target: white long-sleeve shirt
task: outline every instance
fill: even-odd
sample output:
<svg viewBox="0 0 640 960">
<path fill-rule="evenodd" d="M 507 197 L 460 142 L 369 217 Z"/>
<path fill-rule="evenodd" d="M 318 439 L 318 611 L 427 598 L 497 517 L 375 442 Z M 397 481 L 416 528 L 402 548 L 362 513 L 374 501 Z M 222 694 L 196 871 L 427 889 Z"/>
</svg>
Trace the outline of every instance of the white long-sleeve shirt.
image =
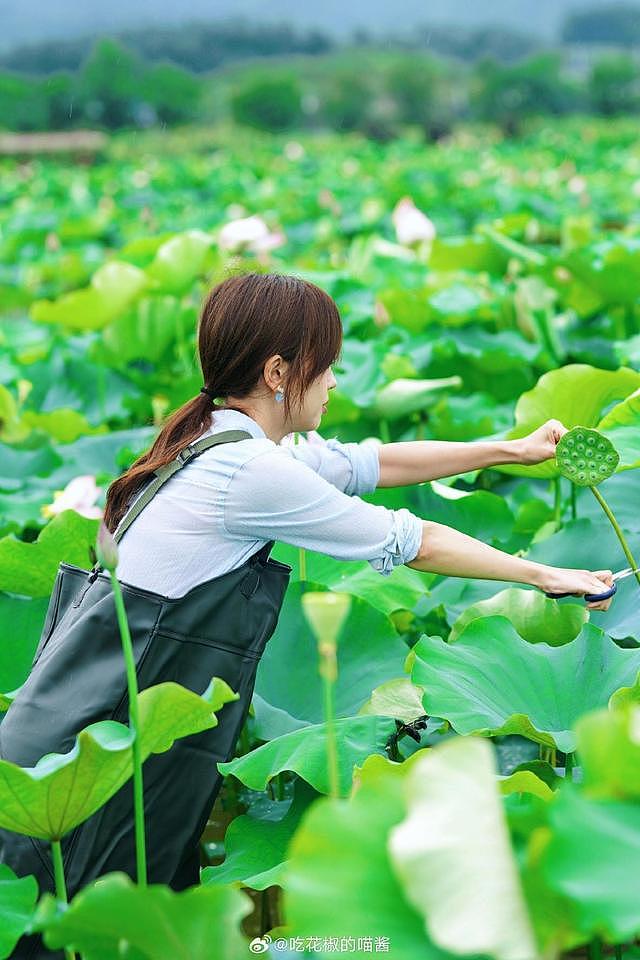
<svg viewBox="0 0 640 960">
<path fill-rule="evenodd" d="M 359 495 L 376 489 L 380 472 L 377 442 L 343 443 L 336 439 L 302 442 L 296 445 L 277 444 L 267 437 L 258 423 L 239 410 L 216 409 L 211 426 L 201 437 L 228 430 L 247 430 L 252 438 L 211 447 L 179 470 L 161 487 L 124 534 L 118 545 L 119 562 L 116 575 L 122 582 L 176 598 L 198 584 L 239 566 L 271 539 L 327 554 L 341 560 L 366 560 L 383 575 L 389 575 L 395 566 L 416 558 L 421 542 L 423 521 L 406 509 L 392 510 L 363 501 Z"/>
</svg>

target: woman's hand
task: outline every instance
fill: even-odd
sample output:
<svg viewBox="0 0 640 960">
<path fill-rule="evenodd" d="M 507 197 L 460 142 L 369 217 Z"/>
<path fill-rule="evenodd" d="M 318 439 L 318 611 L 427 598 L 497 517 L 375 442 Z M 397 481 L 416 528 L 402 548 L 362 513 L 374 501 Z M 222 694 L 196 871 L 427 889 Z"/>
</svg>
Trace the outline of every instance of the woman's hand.
<svg viewBox="0 0 640 960">
<path fill-rule="evenodd" d="M 533 465 L 547 460 L 555 456 L 556 445 L 562 436 L 568 431 L 560 421 L 555 419 L 550 419 L 530 434 L 516 441 L 519 451 L 519 463 L 526 465 Z"/>
<path fill-rule="evenodd" d="M 548 567 L 542 571 L 540 581 L 537 585 L 546 592 L 553 593 L 570 593 L 582 595 L 587 593 L 594 594 L 603 593 L 614 584 L 612 570 L 591 571 L 580 569 Z M 587 604 L 588 609 L 607 611 L 612 601 L 613 596 L 608 599 Z"/>
</svg>

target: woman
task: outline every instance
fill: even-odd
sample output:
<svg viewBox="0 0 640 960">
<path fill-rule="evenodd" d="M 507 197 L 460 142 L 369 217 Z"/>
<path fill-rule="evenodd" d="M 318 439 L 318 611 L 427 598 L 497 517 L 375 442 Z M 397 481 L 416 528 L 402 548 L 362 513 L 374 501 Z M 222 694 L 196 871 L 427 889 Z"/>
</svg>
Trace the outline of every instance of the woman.
<svg viewBox="0 0 640 960">
<path fill-rule="evenodd" d="M 359 498 L 379 487 L 407 485 L 505 462 L 534 464 L 550 458 L 565 427 L 552 420 L 521 440 L 456 443 L 423 441 L 386 444 L 325 441 L 288 446 L 280 442 L 293 431 L 315 431 L 336 382 L 331 367 L 341 353 L 342 327 L 336 303 L 316 285 L 293 276 L 251 273 L 223 280 L 207 296 L 197 330 L 204 387 L 169 418 L 150 449 L 109 487 L 103 521 L 118 539 L 118 573 L 132 630 L 139 689 L 170 679 L 201 693 L 211 676 L 221 676 L 241 698 L 222 707 L 216 728 L 178 740 L 168 752 L 149 757 L 143 771 L 149 881 L 183 889 L 199 880 L 199 840 L 222 781 L 215 762 L 230 759 L 249 710 L 258 662 L 277 622 L 291 568 L 267 557 L 277 539 L 345 560 L 366 560 L 385 577 L 399 564 L 447 575 L 527 583 L 549 592 L 596 593 L 612 583 L 611 572 L 556 568 L 510 555 L 444 525 L 417 516 L 406 509 L 390 510 Z M 45 753 L 69 751 L 77 732 L 92 721 L 109 718 L 126 722 L 129 708 L 109 577 L 94 570 L 83 589 L 69 595 L 61 627 L 45 627 L 29 678 L 4 718 L 1 730 L 2 757 L 29 766 Z M 62 840 L 69 896 L 98 875 L 124 869 L 135 879 L 131 780 L 106 805 Z M 20 875 L 36 874 L 41 891 L 54 888 L 47 843 L 1 830 L 0 857 Z M 13 957 L 52 957 L 36 936 L 22 939 Z M 608 609 L 609 600 L 588 604 L 591 609 Z"/>
<path fill-rule="evenodd" d="M 389 510 L 354 497 L 382 487 L 404 486 L 503 463 L 535 464 L 553 458 L 557 441 L 567 431 L 559 421 L 552 419 L 522 440 L 474 442 L 417 441 L 386 444 L 326 442 L 282 447 L 281 442 L 291 431 L 316 431 L 336 381 L 330 366 L 337 361 L 342 342 L 341 322 L 335 302 L 316 285 L 290 275 L 247 274 L 226 279 L 212 290 L 204 303 L 198 331 L 200 361 L 205 387 L 170 417 L 150 450 L 110 486 L 103 519 L 113 532 L 130 500 L 156 469 L 171 461 L 184 446 L 205 435 L 228 429 L 249 430 L 253 440 L 216 448 L 193 462 L 148 505 L 136 522 L 136 531 L 119 545 L 119 579 L 176 598 L 207 576 L 232 570 L 270 540 L 279 540 L 345 560 L 366 560 L 384 576 L 399 564 L 444 575 L 526 583 L 548 592 L 597 593 L 612 584 L 611 572 L 553 567 L 508 554 L 442 524 L 415 516 L 405 509 Z M 612 600 L 589 603 L 589 609 L 607 610 Z M 162 553 L 153 549 L 154 541 L 163 543 Z M 213 398 L 223 399 L 212 410 Z"/>
</svg>

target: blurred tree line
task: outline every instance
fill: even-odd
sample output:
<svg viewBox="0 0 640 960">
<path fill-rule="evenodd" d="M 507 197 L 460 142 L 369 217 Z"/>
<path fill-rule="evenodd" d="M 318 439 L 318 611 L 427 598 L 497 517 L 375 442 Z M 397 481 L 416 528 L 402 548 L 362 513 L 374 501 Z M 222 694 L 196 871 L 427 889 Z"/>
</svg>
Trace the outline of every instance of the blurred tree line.
<svg viewBox="0 0 640 960">
<path fill-rule="evenodd" d="M 382 43 L 362 33 L 350 48 L 332 49 L 331 42 L 316 32 L 298 36 L 288 28 L 257 28 L 227 26 L 210 47 L 204 34 L 198 37 L 181 27 L 177 34 L 185 42 L 182 48 L 168 31 L 131 32 L 138 39 L 131 47 L 116 39 L 100 39 L 82 57 L 73 44 L 33 48 L 21 71 L 6 57 L 0 76 L 0 126 L 8 130 L 27 131 L 97 127 L 112 129 L 181 123 L 230 121 L 274 132 L 298 129 L 329 129 L 360 132 L 382 141 L 396 136 L 405 124 L 419 126 L 427 139 L 438 139 L 460 121 L 477 120 L 497 123 L 508 135 L 517 135 L 531 116 L 588 113 L 607 115 L 640 113 L 640 66 L 632 51 L 616 49 L 593 58 L 588 68 L 578 75 L 568 69 L 562 51 L 531 51 L 523 39 L 491 30 L 481 58 L 461 64 L 460 57 L 470 56 L 469 37 L 459 35 L 439 57 L 424 49 L 435 40 L 433 31 Z M 594 28 L 586 11 L 569 19 L 564 29 L 588 45 Z M 608 7 L 627 24 L 628 7 Z M 197 72 L 194 65 L 210 65 L 213 58 L 218 68 L 211 72 Z M 40 50 L 39 72 L 35 72 L 35 49 Z M 438 45 L 446 48 L 446 31 L 439 36 Z M 49 69 L 63 61 L 68 69 Z"/>
</svg>

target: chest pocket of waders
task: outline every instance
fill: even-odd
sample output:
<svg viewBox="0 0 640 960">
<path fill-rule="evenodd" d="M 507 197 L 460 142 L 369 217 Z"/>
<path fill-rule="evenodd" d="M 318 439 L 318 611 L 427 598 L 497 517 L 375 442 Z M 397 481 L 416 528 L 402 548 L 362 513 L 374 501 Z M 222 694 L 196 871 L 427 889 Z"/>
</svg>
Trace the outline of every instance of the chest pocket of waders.
<svg viewBox="0 0 640 960">
<path fill-rule="evenodd" d="M 222 782 L 215 762 L 231 759 L 249 711 L 258 663 L 276 626 L 292 567 L 269 558 L 272 540 L 239 567 L 195 586 L 180 598 L 171 598 L 121 582 L 140 690 L 169 679 L 202 694 L 212 676 L 221 676 L 240 697 L 220 710 L 217 727 L 177 740 L 168 752 L 149 756 L 143 767 L 149 883 L 169 883 L 177 889 L 198 881 L 197 845 Z M 0 725 L 0 752 L 3 758 L 30 767 L 47 752 L 68 753 L 78 732 L 91 723 L 110 718 L 127 724 L 129 706 L 124 662 L 110 578 L 97 563 L 91 571 L 66 563 L 60 563 L 32 669 Z M 131 779 L 98 811 L 61 841 L 69 895 L 105 872 L 122 869 L 135 879 L 135 852 Z M 55 889 L 48 843 L 0 829 L 0 862 L 8 863 L 20 877 L 33 872 L 42 891 Z M 113 537 L 117 542 L 167 479 L 210 446 L 250 438 L 247 431 L 224 431 L 187 446 L 174 461 L 161 468 L 122 519 Z"/>
</svg>

